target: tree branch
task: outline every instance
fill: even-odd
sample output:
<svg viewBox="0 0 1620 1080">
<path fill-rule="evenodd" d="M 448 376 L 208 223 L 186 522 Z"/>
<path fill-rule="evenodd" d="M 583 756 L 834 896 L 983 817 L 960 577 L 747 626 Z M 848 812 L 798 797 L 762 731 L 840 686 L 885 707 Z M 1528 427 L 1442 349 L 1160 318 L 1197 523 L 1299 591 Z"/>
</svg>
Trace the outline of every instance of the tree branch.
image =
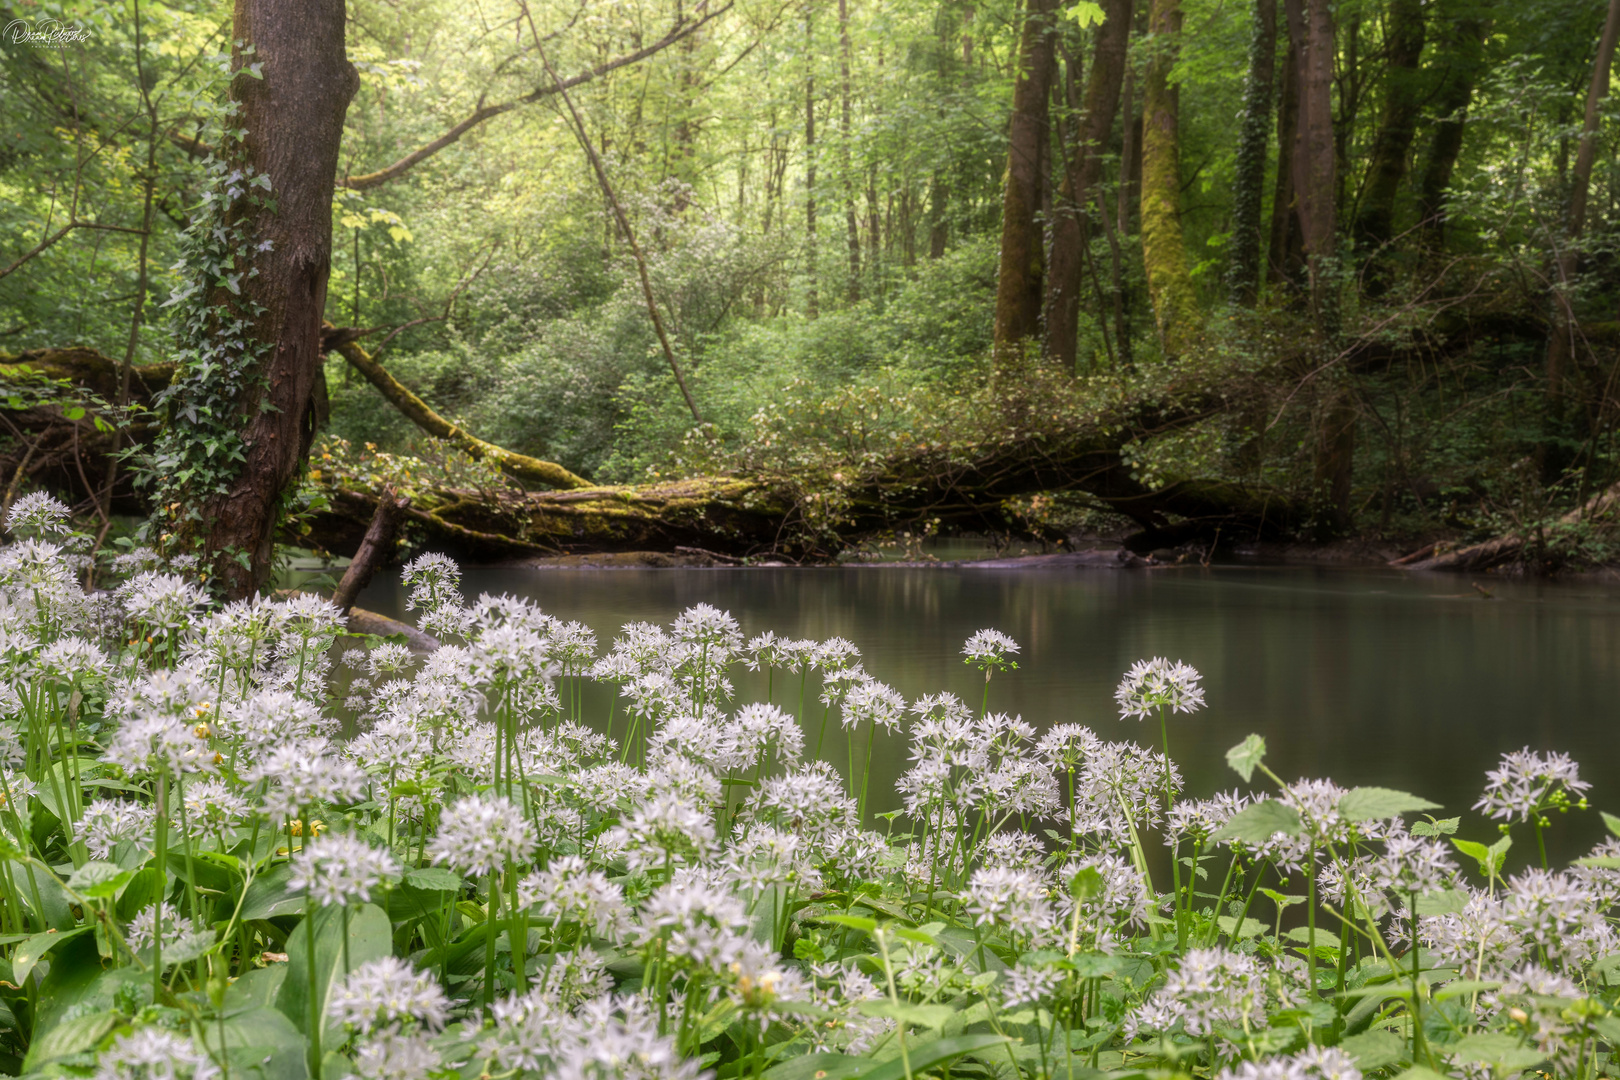
<svg viewBox="0 0 1620 1080">
<path fill-rule="evenodd" d="M 71 221 L 4 269 L 0 271 L 0 279 L 4 278 L 38 255 L 54 245 L 63 238 L 72 230 L 77 228 L 128 233 L 145 236 L 146 230 L 100 224 L 88 222 Z"/>
<path fill-rule="evenodd" d="M 536 89 L 523 97 L 493 105 L 482 105 L 438 138 L 382 169 L 368 174 L 344 176 L 337 181 L 338 187 L 354 190 L 368 190 L 396 180 L 412 167 L 458 141 L 466 132 L 492 118 L 550 96 L 598 79 L 620 68 L 637 63 L 678 42 L 729 11 L 733 4 L 729 1 L 717 9 L 691 22 L 679 22 L 661 39 L 635 51 L 605 62 L 584 72 Z"/>
</svg>

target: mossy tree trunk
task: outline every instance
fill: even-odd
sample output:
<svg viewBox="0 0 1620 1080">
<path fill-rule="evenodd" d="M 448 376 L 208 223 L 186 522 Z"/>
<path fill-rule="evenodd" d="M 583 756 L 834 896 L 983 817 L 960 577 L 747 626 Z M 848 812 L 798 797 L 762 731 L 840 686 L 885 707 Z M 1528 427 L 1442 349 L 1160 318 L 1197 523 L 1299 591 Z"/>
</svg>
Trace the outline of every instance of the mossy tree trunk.
<svg viewBox="0 0 1620 1080">
<path fill-rule="evenodd" d="M 1555 261 L 1553 312 L 1553 329 L 1546 356 L 1545 372 L 1548 393 L 1555 401 L 1563 394 L 1564 370 L 1571 356 L 1574 319 L 1571 294 L 1579 268 L 1579 244 L 1585 228 L 1591 176 L 1596 158 L 1602 104 L 1608 93 L 1611 68 L 1620 34 L 1620 0 L 1610 0 L 1606 21 L 1594 59 L 1575 159 L 1571 172 L 1564 234 Z"/>
<path fill-rule="evenodd" d="M 346 108 L 358 86 L 358 75 L 345 53 L 345 9 L 342 0 L 237 0 L 234 11 L 232 95 L 244 133 L 240 162 L 270 178 L 275 207 L 258 210 L 253 232 L 262 244 L 252 257 L 256 273 L 241 282 L 241 310 L 252 313 L 251 335 L 267 346 L 240 404 L 243 435 L 241 468 L 221 492 L 206 495 L 195 523 L 196 538 L 212 564 L 213 578 L 233 598 L 251 595 L 267 585 L 272 570 L 275 529 L 284 494 L 297 479 L 312 438 L 322 363 L 321 330 L 330 266 L 332 200 Z M 249 78 L 245 69 L 262 65 L 262 78 Z"/>
<path fill-rule="evenodd" d="M 1179 102 L 1177 89 L 1168 79 L 1176 60 L 1183 16 L 1179 0 L 1152 0 L 1149 21 L 1153 52 L 1145 75 L 1142 151 L 1141 230 L 1144 266 L 1159 337 L 1166 356 L 1178 357 L 1196 336 L 1198 315 L 1196 296 L 1186 256 L 1180 214 Z"/>
<path fill-rule="evenodd" d="M 1039 335 L 1044 292 L 1045 266 L 1044 238 L 1041 217 L 1042 186 L 1049 167 L 1050 99 L 1055 60 L 1053 17 L 1057 8 L 1056 0 L 1027 0 L 1021 33 L 1018 74 L 1015 85 L 1003 195 L 1003 214 L 993 341 L 997 367 L 1017 363 L 1027 342 Z"/>
<path fill-rule="evenodd" d="M 1386 21 L 1385 50 L 1387 57 L 1379 127 L 1370 152 L 1366 180 L 1353 231 L 1359 245 L 1375 250 L 1392 240 L 1397 195 L 1406 175 L 1410 149 L 1425 97 L 1420 65 L 1425 43 L 1425 12 L 1422 0 L 1391 0 Z M 1373 274 L 1367 283 L 1376 291 L 1381 291 L 1385 275 Z"/>
<path fill-rule="evenodd" d="M 1253 306 L 1257 302 L 1261 277 L 1261 222 L 1275 75 L 1276 29 L 1276 0 L 1254 0 L 1243 111 L 1234 171 L 1231 253 L 1227 279 L 1229 301 L 1235 304 Z"/>
<path fill-rule="evenodd" d="M 1483 46 L 1488 24 L 1485 14 L 1490 5 L 1489 0 L 1440 0 L 1436 20 L 1439 32 L 1433 58 L 1440 74 L 1429 108 L 1436 117 L 1418 187 L 1419 231 L 1425 251 L 1436 254 L 1444 248 L 1447 198 L 1454 169 L 1461 153 L 1474 86 L 1483 67 Z"/>
<path fill-rule="evenodd" d="M 1118 111 L 1126 67 L 1127 46 L 1134 5 L 1133 0 L 1110 0 L 1105 6 L 1105 21 L 1097 28 L 1095 47 L 1073 143 L 1068 148 L 1052 229 L 1049 280 L 1045 309 L 1045 355 L 1067 371 L 1075 367 L 1085 248 L 1094 232 L 1088 225 L 1088 208 L 1101 178 L 1104 151 Z"/>
<path fill-rule="evenodd" d="M 1293 149 L 1293 178 L 1296 206 L 1310 284 L 1312 314 L 1319 330 L 1328 338 L 1338 331 L 1336 244 L 1337 225 L 1336 188 L 1336 158 L 1332 104 L 1334 69 L 1334 30 L 1330 0 L 1305 0 L 1305 4 L 1287 3 L 1291 39 L 1297 42 L 1299 109 Z"/>
</svg>

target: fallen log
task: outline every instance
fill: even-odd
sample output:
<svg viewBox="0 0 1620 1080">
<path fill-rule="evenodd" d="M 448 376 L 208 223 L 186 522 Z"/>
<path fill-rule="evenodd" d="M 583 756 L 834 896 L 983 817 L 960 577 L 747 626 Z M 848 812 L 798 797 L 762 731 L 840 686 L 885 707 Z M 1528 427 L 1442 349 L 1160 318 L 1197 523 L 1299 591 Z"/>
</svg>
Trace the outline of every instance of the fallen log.
<svg viewBox="0 0 1620 1080">
<path fill-rule="evenodd" d="M 1492 570 L 1511 563 L 1524 561 L 1527 548 L 1546 545 L 1546 537 L 1512 533 L 1474 544 L 1445 550 L 1438 544 L 1393 561 L 1390 565 L 1418 571 L 1477 572 Z M 1620 505 L 1620 481 L 1558 518 L 1557 527 L 1564 528 L 1593 523 L 1613 514 Z"/>
<path fill-rule="evenodd" d="M 514 452 L 478 438 L 441 416 L 373 359 L 353 336 L 354 330 L 336 328 L 327 323 L 323 331 L 323 350 L 335 350 L 364 377 L 403 415 L 424 431 L 461 449 L 476 459 L 489 461 L 517 479 L 544 484 L 559 489 L 590 488 L 590 482 L 557 464 Z"/>
</svg>

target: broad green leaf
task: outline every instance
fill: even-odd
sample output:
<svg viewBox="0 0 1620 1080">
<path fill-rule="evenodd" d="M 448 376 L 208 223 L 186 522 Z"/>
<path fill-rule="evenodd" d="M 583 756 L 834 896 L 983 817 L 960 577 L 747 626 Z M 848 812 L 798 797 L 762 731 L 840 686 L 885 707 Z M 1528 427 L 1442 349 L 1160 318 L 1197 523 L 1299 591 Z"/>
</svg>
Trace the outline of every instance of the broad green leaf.
<svg viewBox="0 0 1620 1080">
<path fill-rule="evenodd" d="M 1600 812 L 1602 820 L 1609 831 L 1611 835 L 1620 836 L 1620 817 L 1606 812 Z"/>
<path fill-rule="evenodd" d="M 892 1018 L 898 1022 L 935 1030 L 941 1029 L 954 1013 L 955 1009 L 942 1005 L 920 1005 L 904 1002 L 880 1001 L 860 1001 L 856 1007 L 864 1016 Z"/>
<path fill-rule="evenodd" d="M 464 884 L 463 878 L 452 871 L 441 867 L 412 868 L 405 871 L 403 880 L 418 889 L 429 891 L 460 891 Z"/>
<path fill-rule="evenodd" d="M 1268 927 L 1255 919 L 1244 917 L 1241 928 L 1238 927 L 1236 916 L 1218 916 L 1216 921 L 1221 931 L 1225 933 L 1233 940 L 1238 940 L 1259 935 L 1265 933 Z"/>
<path fill-rule="evenodd" d="M 1488 847 L 1477 842 L 1451 838 L 1452 844 L 1463 854 L 1473 859 L 1477 862 L 1481 874 L 1489 878 L 1499 875 L 1507 854 L 1511 846 L 1511 836 L 1505 836 Z"/>
<path fill-rule="evenodd" d="M 273 1006 L 274 1001 L 288 972 L 288 965 L 284 963 L 274 963 L 267 967 L 251 969 L 232 981 L 226 989 L 224 1009 L 227 1015 Z"/>
<path fill-rule="evenodd" d="M 78 922 L 72 912 L 72 901 L 60 884 L 52 875 L 30 864 L 12 861 L 7 865 L 19 897 L 27 907 L 43 917 L 46 924 L 60 931 L 71 929 Z M 39 904 L 41 911 L 35 906 L 36 890 Z"/>
<path fill-rule="evenodd" d="M 35 1072 L 52 1060 L 90 1051 L 121 1021 L 120 1013 L 108 1010 L 79 1016 L 61 1022 L 30 1043 L 23 1065 L 23 1074 Z"/>
<path fill-rule="evenodd" d="M 68 879 L 68 886 L 84 896 L 94 899 L 102 899 L 114 896 L 120 888 L 134 877 L 134 871 L 126 870 L 111 862 L 92 860 L 75 870 Z"/>
<path fill-rule="evenodd" d="M 1069 883 L 1069 890 L 1071 897 L 1078 901 L 1084 901 L 1102 893 L 1105 887 L 1105 883 L 1099 871 L 1094 867 L 1084 867 L 1072 876 Z"/>
<path fill-rule="evenodd" d="M 33 1038 L 39 1039 L 65 1019 L 112 1008 L 121 993 L 134 992 L 133 1004 L 138 1007 L 150 1002 L 151 976 L 133 965 L 104 971 L 94 935 L 85 935 L 76 938 L 52 954 L 49 972 L 39 986 L 38 1005 L 33 1028 Z"/>
<path fill-rule="evenodd" d="M 1412 1066 L 1397 1075 L 1394 1080 L 1450 1080 L 1445 1076 L 1423 1066 Z"/>
<path fill-rule="evenodd" d="M 1360 1070 L 1364 1072 L 1405 1061 L 1408 1045 L 1407 1041 L 1390 1031 L 1379 1029 L 1344 1038 L 1339 1045 L 1341 1049 L 1355 1059 Z"/>
<path fill-rule="evenodd" d="M 233 1076 L 250 1076 L 257 1080 L 306 1080 L 309 1075 L 304 1037 L 285 1015 L 273 1008 L 261 1007 L 201 1025 L 209 1050 L 217 1055 L 224 1049 Z"/>
<path fill-rule="evenodd" d="M 302 912 L 304 899 L 302 893 L 292 893 L 287 890 L 287 883 L 292 874 L 291 864 L 282 863 L 254 879 L 248 887 L 243 900 L 241 915 L 243 921 L 265 920 L 280 915 L 297 914 Z"/>
<path fill-rule="evenodd" d="M 1467 1035 L 1450 1048 L 1455 1061 L 1482 1064 L 1515 1072 L 1522 1070 L 1546 1060 L 1546 1054 L 1532 1047 L 1525 1047 L 1518 1038 L 1497 1032 L 1482 1032 Z"/>
<path fill-rule="evenodd" d="M 1106 14 L 1101 5 L 1093 0 L 1074 0 L 1065 12 L 1068 16 L 1076 21 L 1080 28 L 1084 29 L 1105 22 Z"/>
<path fill-rule="evenodd" d="M 17 947 L 12 959 L 13 979 L 19 985 L 24 984 L 37 963 L 54 949 L 61 945 L 91 931 L 94 926 L 86 925 L 64 932 L 53 931 L 35 935 Z"/>
<path fill-rule="evenodd" d="M 1464 908 L 1468 899 L 1468 894 L 1462 890 L 1438 890 L 1419 894 L 1416 899 L 1416 913 L 1421 916 L 1434 916 L 1460 913 Z"/>
<path fill-rule="evenodd" d="M 1273 799 L 1267 799 L 1250 805 L 1235 815 L 1210 838 L 1214 842 L 1233 840 L 1256 846 L 1263 844 L 1277 833 L 1298 837 L 1303 831 L 1299 815 L 1292 807 Z"/>
<path fill-rule="evenodd" d="M 876 920 L 870 918 L 837 914 L 832 914 L 823 917 L 824 921 L 868 933 L 873 933 L 878 927 Z"/>
<path fill-rule="evenodd" d="M 1229 766 L 1240 775 L 1245 782 L 1251 782 L 1253 773 L 1263 760 L 1266 752 L 1265 739 L 1257 734 L 1250 734 L 1242 743 L 1226 751 L 1226 760 Z"/>
<path fill-rule="evenodd" d="M 1355 822 L 1393 818 L 1408 812 L 1438 809 L 1440 805 L 1406 792 L 1380 787 L 1358 787 L 1346 793 L 1339 801 L 1339 813 L 1347 820 Z"/>
<path fill-rule="evenodd" d="M 163 883 L 162 877 L 156 867 L 148 866 L 136 871 L 123 889 L 117 904 L 117 913 L 120 920 L 126 923 L 143 909 L 157 902 Z"/>
<path fill-rule="evenodd" d="M 794 1058 L 772 1067 L 763 1073 L 764 1080 L 845 1080 L 856 1075 L 870 1064 L 870 1059 L 851 1055 L 827 1053 L 817 1053 Z"/>
<path fill-rule="evenodd" d="M 320 907 L 313 917 L 314 958 L 312 983 L 309 947 L 310 926 L 301 920 L 288 937 L 288 972 L 274 1004 L 306 1035 L 310 993 L 315 993 L 317 1012 L 322 1016 L 332 988 L 345 977 L 343 947 L 344 913 L 342 908 Z M 392 928 L 384 911 L 373 903 L 350 910 L 348 922 L 348 958 L 351 969 L 392 954 Z M 328 1023 L 327 1028 L 338 1034 L 336 1024 Z"/>
<path fill-rule="evenodd" d="M 908 1048 L 910 1069 L 914 1076 L 921 1071 L 962 1056 L 1002 1046 L 1009 1041 L 1004 1037 L 989 1035 L 966 1035 L 940 1039 Z M 860 1075 L 861 1080 L 902 1080 L 906 1074 L 904 1064 L 900 1058 L 896 1057 Z"/>
</svg>

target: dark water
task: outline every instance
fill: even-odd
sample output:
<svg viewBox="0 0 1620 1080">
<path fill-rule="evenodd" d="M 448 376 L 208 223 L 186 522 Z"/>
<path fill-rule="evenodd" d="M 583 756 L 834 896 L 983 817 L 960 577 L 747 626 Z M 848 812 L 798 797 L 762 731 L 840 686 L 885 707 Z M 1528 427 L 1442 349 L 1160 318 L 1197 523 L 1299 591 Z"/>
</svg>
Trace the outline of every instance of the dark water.
<svg viewBox="0 0 1620 1080">
<path fill-rule="evenodd" d="M 1570 753 L 1593 784 L 1593 806 L 1620 812 L 1620 770 L 1615 724 L 1620 706 L 1620 591 L 1599 586 L 1488 582 L 1496 599 L 1483 600 L 1466 579 L 1309 568 L 1178 568 L 1151 572 L 1086 569 L 933 569 L 864 567 L 839 569 L 635 570 L 470 569 L 462 584 L 467 595 L 508 592 L 530 597 L 551 614 L 591 625 L 605 652 L 620 624 L 635 620 L 669 623 L 685 606 L 706 601 L 734 613 L 748 636 L 768 629 L 792 637 L 844 636 L 860 647 L 867 670 L 910 697 L 950 689 L 977 707 L 982 685 L 958 654 L 965 637 L 984 626 L 1007 632 L 1023 646 L 1019 670 L 993 681 L 990 708 L 1019 713 L 1039 727 L 1060 722 L 1086 723 L 1106 738 L 1157 742 L 1157 728 L 1117 719 L 1111 693 L 1130 662 L 1155 655 L 1184 660 L 1204 673 L 1208 708 L 1171 721 L 1171 749 L 1195 796 L 1238 786 L 1223 753 L 1252 731 L 1267 738 L 1270 765 L 1283 777 L 1330 777 L 1343 785 L 1376 784 L 1413 791 L 1464 815 L 1462 835 L 1490 840 L 1496 828 L 1468 810 L 1501 752 L 1526 746 Z M 1551 848 L 1568 856 L 1603 834 L 1595 810 L 1554 823 Z M 877 747 L 872 786 L 876 797 L 905 766 L 903 737 Z M 377 581 L 361 599 L 361 607 L 403 617 L 403 594 L 396 579 Z M 797 678 L 786 689 L 778 676 L 775 700 L 791 709 L 797 700 Z M 763 698 L 762 680 L 739 680 L 740 701 Z M 830 738 L 826 757 L 842 763 L 845 745 Z"/>
</svg>

